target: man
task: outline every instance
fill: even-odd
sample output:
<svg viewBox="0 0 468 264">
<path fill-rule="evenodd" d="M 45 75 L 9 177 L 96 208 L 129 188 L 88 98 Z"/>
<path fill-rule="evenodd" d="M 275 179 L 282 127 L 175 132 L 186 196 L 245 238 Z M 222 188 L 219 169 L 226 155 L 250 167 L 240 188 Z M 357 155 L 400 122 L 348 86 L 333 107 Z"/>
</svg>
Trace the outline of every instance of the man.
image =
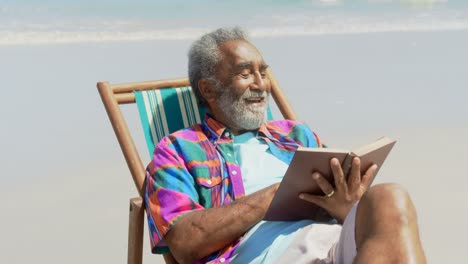
<svg viewBox="0 0 468 264">
<path fill-rule="evenodd" d="M 425 259 L 419 238 L 415 209 L 406 191 L 396 184 L 377 185 L 368 189 L 369 183 L 374 176 L 377 167 L 371 166 L 364 175 L 360 175 L 360 161 L 356 158 L 353 163 L 348 182 L 344 180 L 344 176 L 339 163 L 333 158 L 330 163 L 335 179 L 335 189 L 319 174 L 312 174 L 310 179 L 317 182 L 326 196 L 315 196 L 305 193 L 300 198 L 318 204 L 337 220 L 326 223 L 319 223 L 308 220 L 293 222 L 267 222 L 262 220 L 297 146 L 321 147 L 320 139 L 305 124 L 287 120 L 267 122 L 265 116 L 271 84 L 266 71 L 268 67 L 257 49 L 247 40 L 240 28 L 229 29 L 219 29 L 204 36 L 193 44 L 189 54 L 189 73 L 190 81 L 200 103 L 208 107 L 209 113 L 201 124 L 176 132 L 161 140 L 154 153 L 154 158 L 148 167 L 146 198 L 147 211 L 153 253 L 167 253 L 168 249 L 179 263 L 205 262 L 220 263 L 265 263 L 282 262 L 301 263 L 424 263 Z"/>
</svg>

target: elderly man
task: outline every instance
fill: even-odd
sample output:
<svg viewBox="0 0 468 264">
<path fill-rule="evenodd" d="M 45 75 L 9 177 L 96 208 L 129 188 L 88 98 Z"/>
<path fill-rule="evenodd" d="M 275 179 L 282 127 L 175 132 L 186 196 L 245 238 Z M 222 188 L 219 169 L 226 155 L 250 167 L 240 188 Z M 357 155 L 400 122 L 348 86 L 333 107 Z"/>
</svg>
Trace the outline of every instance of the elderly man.
<svg viewBox="0 0 468 264">
<path fill-rule="evenodd" d="M 189 54 L 189 73 L 190 81 L 200 103 L 208 107 L 209 113 L 201 124 L 176 132 L 162 139 L 154 151 L 154 159 L 147 168 L 146 202 L 152 249 L 156 253 L 171 253 L 179 263 L 273 263 L 277 262 L 308 263 L 421 263 L 426 261 L 419 238 L 415 209 L 406 191 L 394 184 L 377 185 L 368 189 L 369 182 L 374 177 L 376 166 L 371 166 L 364 175 L 360 174 L 360 160 L 355 158 L 348 180 L 346 182 L 340 165 L 334 158 L 330 163 L 335 179 L 335 189 L 319 174 L 310 175 L 319 185 L 327 196 L 299 195 L 303 199 L 317 204 L 327 211 L 335 220 L 326 223 L 307 220 L 292 222 L 271 222 L 262 220 L 297 146 L 322 147 L 318 136 L 302 123 L 288 120 L 267 122 L 265 117 L 271 85 L 266 71 L 268 67 L 258 50 L 248 41 L 240 28 L 229 29 L 220 29 L 203 36 L 192 45 Z"/>
</svg>

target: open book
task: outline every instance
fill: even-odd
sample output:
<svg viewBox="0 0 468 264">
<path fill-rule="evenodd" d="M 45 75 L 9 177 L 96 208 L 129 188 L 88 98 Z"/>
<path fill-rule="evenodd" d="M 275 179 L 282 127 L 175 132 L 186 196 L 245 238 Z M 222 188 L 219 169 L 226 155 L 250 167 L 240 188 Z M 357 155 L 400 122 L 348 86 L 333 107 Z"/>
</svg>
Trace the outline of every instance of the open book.
<svg viewBox="0 0 468 264">
<path fill-rule="evenodd" d="M 312 178 L 312 172 L 319 171 L 334 187 L 334 178 L 330 166 L 330 159 L 336 158 L 340 161 L 346 179 L 351 168 L 352 160 L 356 156 L 361 158 L 361 170 L 362 176 L 373 163 L 378 165 L 377 171 L 380 169 L 384 161 L 394 145 L 397 141 L 384 137 L 372 143 L 361 147 L 353 151 L 328 148 L 309 148 L 299 147 L 296 152 L 275 195 L 265 216 L 264 220 L 275 221 L 292 221 L 305 219 L 324 220 L 324 210 L 320 209 L 317 205 L 301 200 L 298 196 L 300 193 L 305 192 L 317 195 L 324 195 L 320 188 Z"/>
</svg>

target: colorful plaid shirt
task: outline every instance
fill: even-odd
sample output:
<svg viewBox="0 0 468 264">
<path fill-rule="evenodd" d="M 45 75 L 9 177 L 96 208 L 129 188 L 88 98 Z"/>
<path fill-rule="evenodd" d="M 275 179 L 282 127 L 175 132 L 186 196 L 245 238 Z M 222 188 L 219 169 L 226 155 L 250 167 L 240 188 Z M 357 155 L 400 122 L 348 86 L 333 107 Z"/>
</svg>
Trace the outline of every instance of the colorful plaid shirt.
<svg viewBox="0 0 468 264">
<path fill-rule="evenodd" d="M 151 244 L 153 253 L 165 253 L 169 252 L 164 236 L 183 216 L 195 210 L 201 210 L 227 204 L 245 195 L 242 179 L 241 170 L 234 157 L 233 141 L 229 130 L 207 114 L 202 124 L 183 129 L 163 138 L 155 149 L 152 162 L 147 166 L 146 193 L 145 198 Z M 268 122 L 260 127 L 257 135 L 267 143 L 272 154 L 289 164 L 298 146 L 317 147 L 321 145 L 318 137 L 305 124 L 288 120 Z M 199 261 L 201 263 L 227 263 L 232 253 L 238 245 L 238 241 Z"/>
</svg>

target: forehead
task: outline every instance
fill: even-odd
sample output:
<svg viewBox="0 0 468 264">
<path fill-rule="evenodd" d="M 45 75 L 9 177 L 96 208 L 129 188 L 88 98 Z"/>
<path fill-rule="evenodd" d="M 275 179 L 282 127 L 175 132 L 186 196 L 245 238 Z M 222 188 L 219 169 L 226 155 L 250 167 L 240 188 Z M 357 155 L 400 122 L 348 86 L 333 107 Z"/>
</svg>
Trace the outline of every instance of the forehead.
<svg viewBox="0 0 468 264">
<path fill-rule="evenodd" d="M 225 42 L 219 46 L 219 48 L 222 54 L 224 61 L 235 65 L 241 63 L 255 63 L 262 64 L 264 63 L 263 58 L 258 50 L 250 43 L 246 41 L 242 40 L 233 40 Z"/>
</svg>

